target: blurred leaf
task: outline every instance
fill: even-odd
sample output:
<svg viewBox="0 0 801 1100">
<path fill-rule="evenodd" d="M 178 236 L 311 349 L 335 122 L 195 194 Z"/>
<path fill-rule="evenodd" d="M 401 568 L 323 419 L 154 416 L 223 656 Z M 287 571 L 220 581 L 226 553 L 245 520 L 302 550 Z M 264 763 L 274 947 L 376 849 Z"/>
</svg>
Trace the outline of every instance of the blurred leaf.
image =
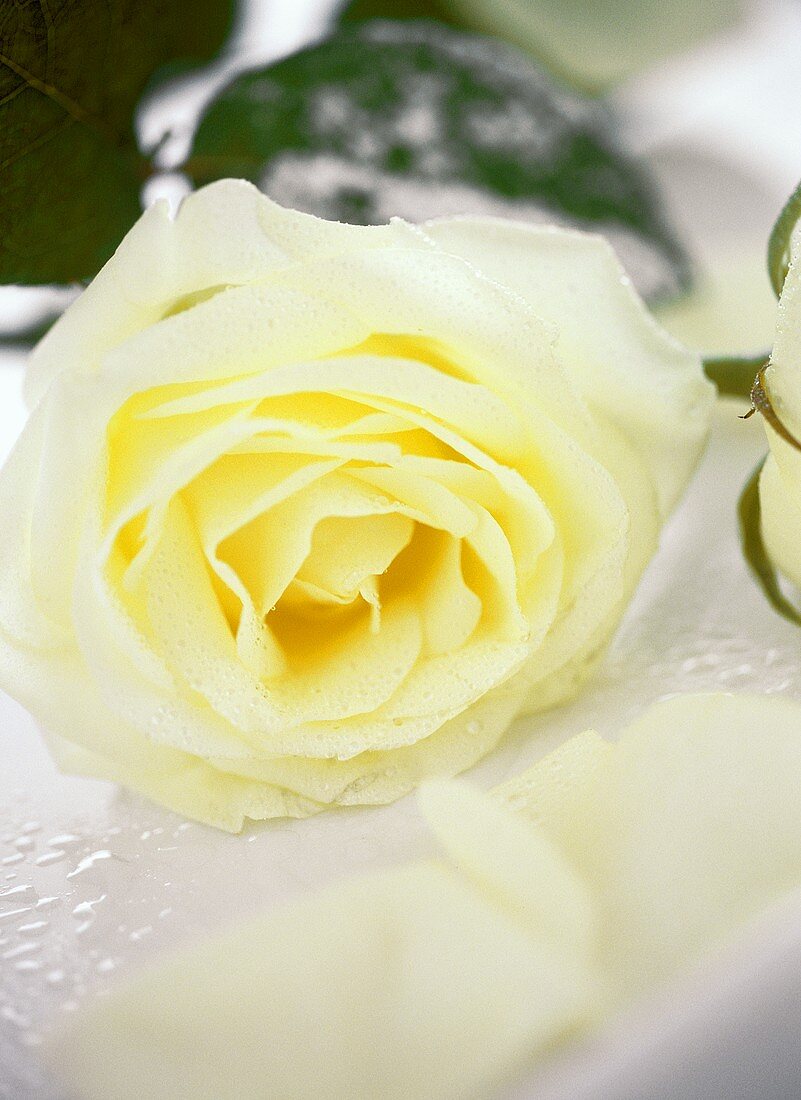
<svg viewBox="0 0 801 1100">
<path fill-rule="evenodd" d="M 233 0 L 70 0 L 5 0 L 0 5 L 0 207 L 0 282 L 64 283 L 94 275 L 140 212 L 139 191 L 150 165 L 137 151 L 133 117 L 139 96 L 155 69 L 177 57 L 209 58 L 219 49 L 229 28 L 233 11 Z"/>
<path fill-rule="evenodd" d="M 774 226 L 770 237 L 768 249 L 768 268 L 772 284 L 777 297 L 781 295 L 790 260 L 790 242 L 795 225 L 801 218 L 801 183 L 799 183 L 785 205 Z"/>
<path fill-rule="evenodd" d="M 602 105 L 560 85 L 523 54 L 496 41 L 454 32 L 437 23 L 374 23 L 341 30 L 335 37 L 271 66 L 241 75 L 219 94 L 201 121 L 186 170 L 198 184 L 225 176 L 247 176 L 277 201 L 326 217 L 361 223 L 381 222 L 396 214 L 417 220 L 444 214 L 487 213 L 527 220 L 558 222 L 597 230 L 609 236 L 641 292 L 652 297 L 674 294 L 686 280 L 686 262 L 677 242 L 663 220 L 646 175 L 615 145 L 613 117 Z"/>
<path fill-rule="evenodd" d="M 0 331 L 0 349 L 16 349 L 23 350 L 31 348 L 46 334 L 61 314 L 50 312 L 44 316 L 25 326 L 4 331 Z"/>
<path fill-rule="evenodd" d="M 526 50 L 554 72 L 589 91 L 598 92 L 634 75 L 657 61 L 688 48 L 705 37 L 736 22 L 743 10 L 743 0 L 560 0 L 368 0 L 346 2 L 340 17 L 344 23 L 373 18 L 432 18 L 486 34 L 500 37 Z"/>
<path fill-rule="evenodd" d="M 342 23 L 359 22 L 377 18 L 398 20 L 415 19 L 429 19 L 458 26 L 464 24 L 452 0 L 351 0 L 340 12 L 339 18 Z"/>
<path fill-rule="evenodd" d="M 770 355 L 766 353 L 758 357 L 708 358 L 704 359 L 704 369 L 707 376 L 717 387 L 719 396 L 733 397 L 749 400 L 757 375 L 767 364 Z"/>
<path fill-rule="evenodd" d="M 783 595 L 777 573 L 770 560 L 763 540 L 761 528 L 761 511 L 759 493 L 759 480 L 764 460 L 756 468 L 746 484 L 738 503 L 738 515 L 742 550 L 747 563 L 768 600 L 776 611 L 787 620 L 797 625 L 801 625 L 801 614 Z"/>
</svg>

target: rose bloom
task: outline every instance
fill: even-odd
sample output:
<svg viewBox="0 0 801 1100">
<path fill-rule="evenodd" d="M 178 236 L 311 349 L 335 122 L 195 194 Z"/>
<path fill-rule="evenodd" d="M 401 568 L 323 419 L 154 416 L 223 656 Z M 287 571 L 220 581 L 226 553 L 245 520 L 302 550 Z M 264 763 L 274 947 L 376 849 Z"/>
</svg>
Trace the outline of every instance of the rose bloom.
<svg viewBox="0 0 801 1100">
<path fill-rule="evenodd" d="M 173 219 L 162 202 L 145 212 L 101 273 L 34 350 L 26 384 L 32 415 L 0 479 L 0 682 L 40 720 L 56 759 L 65 769 L 117 780 L 191 817 L 236 831 L 246 819 L 307 815 L 330 805 L 386 803 L 428 776 L 456 773 L 486 754 L 517 715 L 554 704 L 574 692 L 612 632 L 704 445 L 713 394 L 696 356 L 679 347 L 651 320 L 603 239 L 477 217 L 366 228 L 336 224 L 280 208 L 243 181 L 222 181 L 190 196 Z"/>
<path fill-rule="evenodd" d="M 771 449 L 760 476 L 760 495 L 763 535 L 768 553 L 779 568 L 797 587 L 801 587 L 801 453 L 782 437 L 763 418 Z M 793 232 L 790 250 L 790 264 L 779 303 L 779 312 L 774 346 L 769 365 L 765 373 L 765 383 L 774 411 L 783 425 L 796 440 L 801 440 L 801 221 Z"/>
</svg>

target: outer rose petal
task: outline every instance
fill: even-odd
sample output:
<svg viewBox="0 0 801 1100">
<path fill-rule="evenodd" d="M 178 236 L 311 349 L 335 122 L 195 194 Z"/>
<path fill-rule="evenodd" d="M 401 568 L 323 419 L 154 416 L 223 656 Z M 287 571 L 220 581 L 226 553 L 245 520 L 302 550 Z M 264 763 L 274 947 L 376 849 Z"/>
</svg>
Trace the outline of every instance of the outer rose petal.
<svg viewBox="0 0 801 1100">
<path fill-rule="evenodd" d="M 594 1004 L 587 974 L 564 960 L 545 934 L 532 933 L 440 865 L 419 863 L 400 870 L 371 875 L 304 901 L 187 952 L 120 991 L 67 1035 L 54 1052 L 59 1072 L 88 1100 L 256 1100 L 267 1095 L 293 1100 L 317 1097 L 401 1100 L 435 1100 L 483 1094 L 587 1016 Z"/>
<path fill-rule="evenodd" d="M 655 486 L 661 517 L 668 515 L 686 485 L 707 432 L 709 411 L 714 399 L 714 389 L 697 370 L 697 356 L 677 343 L 658 325 L 637 296 L 609 244 L 600 236 L 485 218 L 460 217 L 429 222 L 423 228 L 437 244 L 474 264 L 479 271 L 520 293 L 544 321 L 555 327 L 558 359 L 566 364 L 568 375 L 593 409 L 605 416 L 627 440 Z"/>
<path fill-rule="evenodd" d="M 657 541 L 660 525 L 698 453 L 711 394 L 696 362 L 667 342 L 621 282 L 620 270 L 598 244 L 570 234 L 531 234 L 495 224 L 460 223 L 458 247 L 439 239 L 451 229 L 335 226 L 276 206 L 247 184 L 228 180 L 192 195 L 171 220 L 162 206 L 147 212 L 103 271 L 34 351 L 28 389 L 36 410 L 0 480 L 0 506 L 9 519 L 0 536 L 0 679 L 41 718 L 63 765 L 115 779 L 202 820 L 236 830 L 246 819 L 315 812 L 327 805 L 380 803 L 396 798 L 427 777 L 454 774 L 487 752 L 522 710 L 550 705 L 574 691 L 609 637 Z M 566 300 L 550 284 L 561 280 L 576 298 L 585 326 L 578 334 Z M 546 275 L 544 287 L 507 262 L 510 249 Z M 481 271 L 471 248 L 494 242 Z M 642 441 L 646 431 L 660 458 L 651 463 Z"/>
<path fill-rule="evenodd" d="M 88 1009 L 50 1048 L 56 1067 L 86 1100 L 258 1100 L 261 1096 L 408 1099 L 494 1095 L 510 1075 L 566 1037 L 601 1023 L 624 1004 L 721 945 L 740 926 L 801 881 L 799 703 L 777 697 L 678 696 L 648 710 L 611 745 L 592 733 L 582 734 L 488 796 L 454 781 L 430 783 L 421 789 L 421 806 L 443 848 L 449 865 L 423 861 L 340 885 L 190 948 L 110 994 L 100 1007 Z"/>
<path fill-rule="evenodd" d="M 652 707 L 622 733 L 619 743 L 610 745 L 591 733 L 573 739 L 522 776 L 498 789 L 495 794 L 541 829 L 598 902 L 599 916 L 596 963 L 614 1000 L 628 999 L 675 974 L 680 967 L 721 946 L 734 930 L 801 882 L 801 801 L 797 795 L 801 786 L 801 704 L 776 696 L 687 695 L 675 697 Z"/>
</svg>

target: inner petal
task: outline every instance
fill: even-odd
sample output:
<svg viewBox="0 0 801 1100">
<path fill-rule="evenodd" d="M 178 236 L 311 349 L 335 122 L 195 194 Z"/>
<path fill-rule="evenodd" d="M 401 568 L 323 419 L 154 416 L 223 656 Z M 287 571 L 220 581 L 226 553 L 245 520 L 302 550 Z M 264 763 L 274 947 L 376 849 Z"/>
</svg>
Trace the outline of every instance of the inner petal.
<svg viewBox="0 0 801 1100">
<path fill-rule="evenodd" d="M 332 516 L 322 520 L 313 532 L 311 551 L 301 566 L 293 583 L 304 582 L 334 601 L 351 601 L 359 594 L 359 590 L 369 578 L 382 576 L 401 551 L 410 543 L 416 524 L 408 517 L 393 512 L 381 515 L 345 517 Z M 291 585 L 285 596 L 291 596 Z"/>
</svg>

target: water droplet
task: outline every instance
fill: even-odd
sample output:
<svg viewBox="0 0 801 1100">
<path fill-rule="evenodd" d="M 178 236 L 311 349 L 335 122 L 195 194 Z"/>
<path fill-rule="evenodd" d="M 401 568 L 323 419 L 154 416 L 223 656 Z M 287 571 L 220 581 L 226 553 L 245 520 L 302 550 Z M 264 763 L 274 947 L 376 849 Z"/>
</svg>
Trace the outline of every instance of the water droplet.
<svg viewBox="0 0 801 1100">
<path fill-rule="evenodd" d="M 20 1029 L 29 1027 L 31 1023 L 30 1019 L 17 1012 L 11 1005 L 3 1005 L 0 1009 L 0 1017 L 17 1027 L 22 1028 Z"/>
<path fill-rule="evenodd" d="M 98 962 L 96 966 L 97 971 L 101 973 L 106 973 L 112 971 L 118 965 L 114 959 L 109 957 Z"/>
<path fill-rule="evenodd" d="M 65 972 L 61 969 L 57 969 L 49 972 L 46 976 L 46 981 L 51 985 L 57 985 L 63 983 L 65 976 Z"/>
<path fill-rule="evenodd" d="M 66 857 L 66 852 L 63 850 L 57 850 L 46 853 L 35 860 L 35 864 L 38 866 L 48 866 L 61 861 Z"/>
<path fill-rule="evenodd" d="M 18 927 L 18 934 L 26 936 L 37 936 L 43 934 L 49 925 L 49 921 L 45 920 L 40 920 L 23 924 Z"/>
<path fill-rule="evenodd" d="M 66 875 L 67 879 L 72 879 L 93 868 L 99 862 L 112 858 L 112 853 L 108 850 L 103 849 L 95 852 L 83 858 L 73 870 Z"/>
<path fill-rule="evenodd" d="M 17 838 L 15 842 L 15 847 L 21 851 L 27 851 L 32 850 L 35 846 L 36 842 L 34 838 L 28 835 L 24 835 Z"/>
<path fill-rule="evenodd" d="M 35 972 L 41 970 L 41 965 L 38 960 L 25 959 L 15 963 L 15 970 L 22 973 L 29 972 Z"/>
<path fill-rule="evenodd" d="M 72 911 L 72 915 L 77 919 L 81 920 L 82 922 L 77 929 L 77 935 L 85 932 L 93 923 L 97 915 L 95 911 L 95 907 L 104 901 L 107 895 L 103 893 L 100 897 L 79 903 Z"/>
<path fill-rule="evenodd" d="M 16 886 L 0 889 L 0 898 L 12 898 L 15 900 L 35 900 L 37 895 L 33 887 L 29 884 L 21 884 Z"/>
<path fill-rule="evenodd" d="M 147 925 L 130 933 L 129 938 L 133 942 L 139 942 L 146 936 L 153 932 L 153 925 Z"/>
<path fill-rule="evenodd" d="M 80 843 L 81 838 L 74 834 L 60 834 L 49 839 L 48 844 L 51 848 L 58 848 L 60 849 L 70 847 Z"/>
<path fill-rule="evenodd" d="M 0 923 L 7 923 L 32 911 L 33 906 L 29 905 L 0 911 Z"/>
<path fill-rule="evenodd" d="M 4 952 L 2 956 L 3 960 L 12 960 L 36 951 L 40 948 L 40 944 L 36 942 L 26 942 Z"/>
<path fill-rule="evenodd" d="M 9 865 L 14 864 L 21 861 L 25 858 L 25 854 L 22 852 L 18 852 L 14 854 L 3 858 L 1 863 L 4 865 Z"/>
</svg>

